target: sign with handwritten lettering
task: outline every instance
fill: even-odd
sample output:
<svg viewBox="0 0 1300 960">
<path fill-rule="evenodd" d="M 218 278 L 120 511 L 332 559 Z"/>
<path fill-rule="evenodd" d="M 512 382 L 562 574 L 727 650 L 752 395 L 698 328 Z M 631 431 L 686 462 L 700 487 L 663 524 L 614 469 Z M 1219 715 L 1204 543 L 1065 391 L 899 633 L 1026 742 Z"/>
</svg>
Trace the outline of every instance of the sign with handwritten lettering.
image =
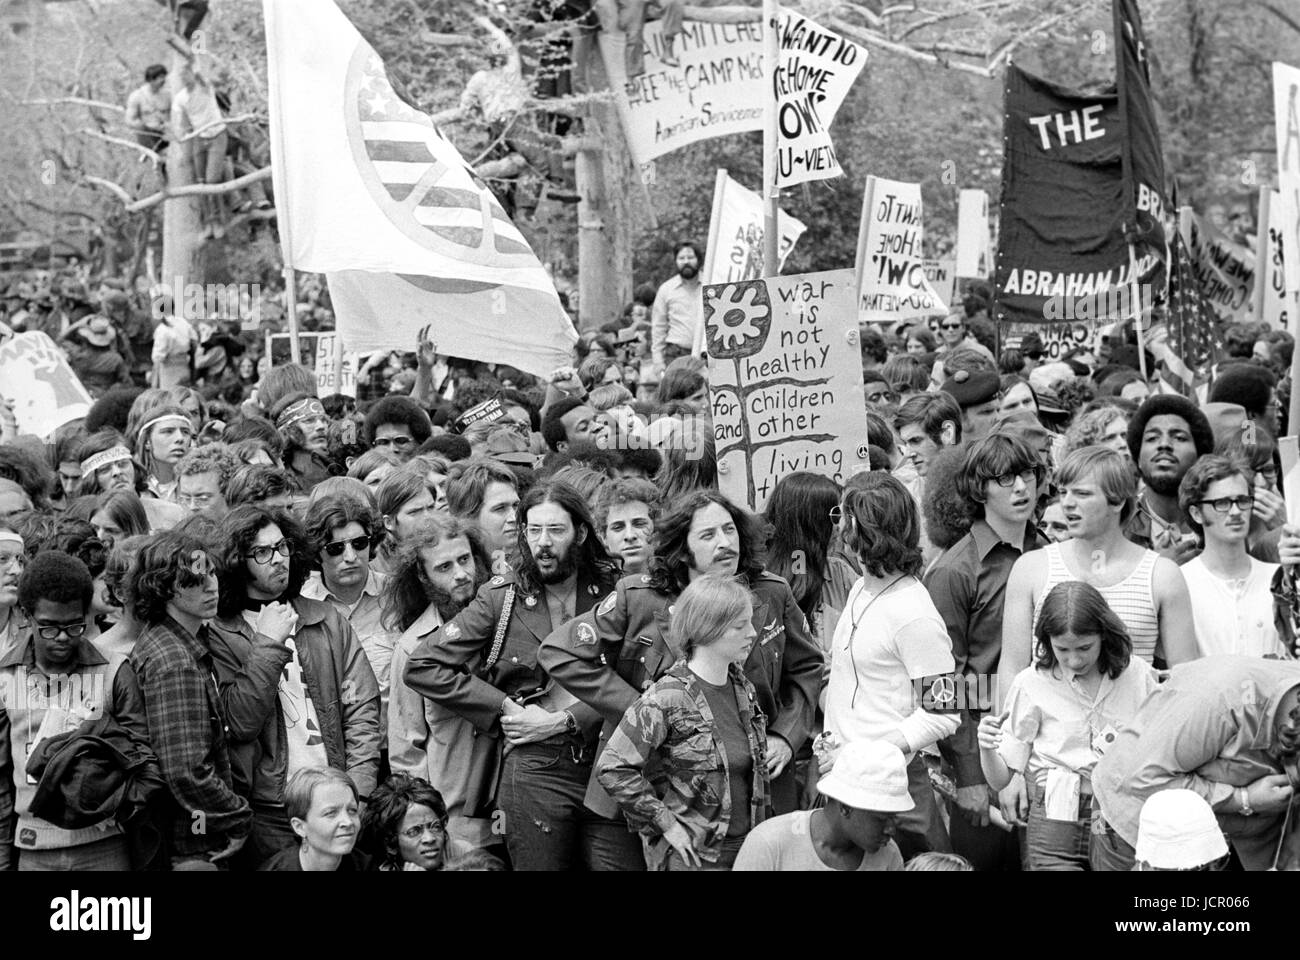
<svg viewBox="0 0 1300 960">
<path fill-rule="evenodd" d="M 1290 316 L 1294 309 L 1294 297 L 1288 296 L 1285 275 L 1285 251 L 1283 237 L 1285 227 L 1282 194 L 1266 186 L 1261 189 L 1261 196 L 1256 263 L 1255 316 L 1275 329 L 1288 330 Z"/>
<path fill-rule="evenodd" d="M 842 482 L 860 465 L 868 464 L 865 405 L 858 338 L 855 277 L 851 269 L 703 286 L 705 336 L 720 490 L 735 502 L 763 511 L 776 483 L 791 472 L 812 471 Z"/>
<path fill-rule="evenodd" d="M 1192 268 L 1202 295 L 1224 322 L 1245 321 L 1251 311 L 1255 280 L 1255 254 L 1251 251 L 1239 246 L 1223 235 L 1207 220 L 1203 220 L 1193 213 L 1190 217 L 1190 251 L 1192 255 Z"/>
<path fill-rule="evenodd" d="M 926 263 L 923 252 L 921 184 L 895 181 L 868 175 L 858 245 L 856 269 L 859 285 L 859 322 L 892 321 L 909 317 L 946 314 L 947 306 L 926 277 Z"/>
</svg>

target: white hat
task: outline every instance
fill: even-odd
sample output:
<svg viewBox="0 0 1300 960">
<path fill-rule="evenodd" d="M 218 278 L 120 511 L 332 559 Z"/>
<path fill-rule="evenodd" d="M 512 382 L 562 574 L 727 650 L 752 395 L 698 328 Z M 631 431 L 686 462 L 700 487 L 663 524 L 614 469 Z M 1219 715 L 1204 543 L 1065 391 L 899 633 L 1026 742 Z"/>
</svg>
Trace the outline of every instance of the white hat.
<svg viewBox="0 0 1300 960">
<path fill-rule="evenodd" d="M 831 771 L 818 782 L 818 789 L 822 795 L 837 800 L 855 809 L 885 812 L 900 812 L 914 809 L 915 805 L 909 793 L 906 760 L 901 752 L 893 745 L 879 741 L 858 741 L 846 744 L 838 753 Z"/>
<path fill-rule="evenodd" d="M 1141 811 L 1135 859 L 1160 869 L 1171 870 L 1193 869 L 1213 862 L 1228 854 L 1228 847 L 1215 815 L 1207 801 L 1193 791 L 1185 789 L 1170 789 L 1156 793 L 1146 800 Z"/>
</svg>

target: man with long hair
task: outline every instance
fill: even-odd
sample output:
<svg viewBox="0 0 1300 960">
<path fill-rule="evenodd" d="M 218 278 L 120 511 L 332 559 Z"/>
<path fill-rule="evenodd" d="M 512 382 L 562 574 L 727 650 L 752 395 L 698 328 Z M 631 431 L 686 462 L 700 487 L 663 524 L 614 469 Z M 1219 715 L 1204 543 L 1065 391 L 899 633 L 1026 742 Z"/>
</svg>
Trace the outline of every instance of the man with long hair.
<svg viewBox="0 0 1300 960">
<path fill-rule="evenodd" d="M 675 600 L 691 581 L 711 574 L 738 577 L 753 592 L 754 624 L 758 636 L 744 666 L 767 720 L 767 753 L 774 809 L 780 814 L 795 809 L 797 794 L 793 757 L 811 732 L 824 661 L 787 582 L 765 571 L 761 533 L 756 519 L 715 491 L 701 490 L 686 497 L 657 524 L 649 574 L 624 576 L 599 607 L 548 635 L 538 657 L 544 669 L 566 689 L 599 712 L 606 722 L 605 737 L 618 725 L 628 707 L 683 655 L 670 641 L 667 629 Z M 592 810 L 611 816 L 618 810 L 614 802 L 594 780 L 586 796 Z"/>
<path fill-rule="evenodd" d="M 284 794 L 287 780 L 301 769 L 330 766 L 350 774 L 361 796 L 368 796 L 376 784 L 380 762 L 380 695 L 375 675 L 351 623 L 333 604 L 300 595 L 311 563 L 311 544 L 299 523 L 286 513 L 245 505 L 232 510 L 220 524 L 218 539 L 225 547 L 217 618 L 210 623 L 212 653 L 231 740 L 236 779 L 249 798 L 253 810 L 252 855 L 258 863 L 299 842 L 289 823 Z"/>
<path fill-rule="evenodd" d="M 583 808 L 583 798 L 597 751 L 601 716 L 553 683 L 536 657 L 542 639 L 576 616 L 593 608 L 613 587 L 619 568 L 602 544 L 586 504 L 569 485 L 553 479 L 536 484 L 518 505 L 518 564 L 512 573 L 492 578 L 461 613 L 413 649 L 404 677 L 408 687 L 472 723 L 482 736 L 502 739 L 504 758 L 497 804 L 505 816 L 506 844 L 516 870 L 563 870 L 585 865 L 589 869 L 634 869 L 640 861 L 640 846 L 621 819 L 599 816 Z"/>
<path fill-rule="evenodd" d="M 388 707 L 389 761 L 393 772 L 427 780 L 446 802 L 448 835 L 465 846 L 483 850 L 502 838 L 493 834 L 491 816 L 498 759 L 496 738 L 479 736 L 470 722 L 409 687 L 404 677 L 411 654 L 465 608 L 491 576 L 491 560 L 473 523 L 440 514 L 398 552 L 382 598 L 385 628 L 401 634 L 391 658 Z"/>
</svg>

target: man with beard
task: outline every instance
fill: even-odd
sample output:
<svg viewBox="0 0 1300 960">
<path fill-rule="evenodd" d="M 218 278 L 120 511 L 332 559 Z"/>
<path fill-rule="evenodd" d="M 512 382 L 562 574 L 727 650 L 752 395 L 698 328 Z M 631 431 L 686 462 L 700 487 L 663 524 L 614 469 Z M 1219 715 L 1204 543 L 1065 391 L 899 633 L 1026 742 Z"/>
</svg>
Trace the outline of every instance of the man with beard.
<svg viewBox="0 0 1300 960">
<path fill-rule="evenodd" d="M 327 766 L 349 773 L 361 796 L 368 796 L 376 784 L 380 760 L 380 693 L 374 673 L 348 619 L 331 604 L 299 595 L 310 565 L 310 545 L 299 523 L 286 513 L 245 504 L 231 511 L 221 523 L 218 540 L 225 545 L 218 616 L 211 624 L 211 649 L 229 733 L 236 788 L 249 797 L 253 815 L 250 857 L 258 864 L 299 842 L 291 827 L 284 797 L 286 782 L 300 769 Z"/>
<path fill-rule="evenodd" d="M 329 421 L 320 399 L 305 393 L 294 392 L 275 403 L 269 414 L 285 441 L 284 462 L 286 469 L 299 480 L 304 492 L 309 492 L 312 487 L 329 476 L 327 455 L 327 433 Z"/>
<path fill-rule="evenodd" d="M 1191 400 L 1175 395 L 1157 395 L 1147 399 L 1130 421 L 1127 438 L 1129 449 L 1143 482 L 1136 509 L 1125 526 L 1125 536 L 1138 545 L 1146 547 L 1180 564 L 1200 553 L 1199 541 L 1178 500 L 1179 485 L 1197 458 L 1214 452 L 1213 429 L 1203 412 Z"/>
<path fill-rule="evenodd" d="M 413 649 L 405 674 L 406 685 L 470 722 L 481 735 L 506 741 L 497 804 L 505 817 L 506 845 L 516 870 L 635 869 L 641 862 L 639 842 L 620 818 L 599 816 L 584 808 L 583 799 L 597 751 L 600 715 L 554 684 L 536 658 L 542 639 L 571 619 L 591 609 L 612 589 L 619 568 L 602 545 L 582 496 L 562 481 L 547 480 L 533 487 L 519 505 L 519 562 L 513 574 L 494 577 L 461 613 Z"/>
<path fill-rule="evenodd" d="M 385 627 L 402 632 L 392 655 L 388 701 L 389 761 L 392 772 L 426 780 L 440 793 L 447 806 L 447 834 L 460 845 L 483 850 L 502 839 L 492 831 L 491 811 L 495 792 L 495 776 L 499 757 L 495 738 L 478 736 L 473 724 L 408 686 L 404 677 L 411 654 L 464 609 L 491 575 L 491 560 L 473 523 L 443 514 L 432 518 L 398 555 L 382 596 Z"/>
<path fill-rule="evenodd" d="M 651 339 L 653 360 L 660 370 L 677 358 L 689 355 L 693 348 L 698 328 L 702 322 L 702 291 L 698 274 L 703 262 L 703 254 L 693 242 L 678 243 L 674 251 L 677 274 L 663 283 L 656 294 L 651 315 Z"/>
<path fill-rule="evenodd" d="M 745 664 L 745 673 L 757 691 L 758 705 L 767 718 L 767 751 L 773 806 L 777 815 L 796 809 L 794 757 L 812 728 L 823 667 L 822 653 L 810 636 L 806 620 L 785 580 L 764 571 L 757 520 L 715 491 L 701 490 L 689 495 L 657 525 L 648 574 L 624 576 L 613 591 L 596 609 L 547 636 L 539 655 L 540 664 L 558 683 L 595 709 L 605 720 L 601 743 L 614 731 L 629 706 L 683 654 L 670 643 L 668 628 L 677 596 L 696 578 L 709 575 L 740 576 L 753 593 L 756 640 Z M 594 779 L 585 798 L 590 809 L 612 817 L 619 808 Z"/>
</svg>

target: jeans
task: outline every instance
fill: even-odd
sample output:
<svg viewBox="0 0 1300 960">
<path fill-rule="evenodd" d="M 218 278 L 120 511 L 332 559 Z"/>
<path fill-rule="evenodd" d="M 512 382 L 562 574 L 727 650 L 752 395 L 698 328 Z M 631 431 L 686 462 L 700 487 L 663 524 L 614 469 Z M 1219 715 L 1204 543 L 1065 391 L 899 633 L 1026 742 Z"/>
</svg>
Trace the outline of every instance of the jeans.
<svg viewBox="0 0 1300 960">
<path fill-rule="evenodd" d="M 923 755 L 918 752 L 907 766 L 909 793 L 915 805 L 913 810 L 898 814 L 895 839 L 905 860 L 924 852 L 953 852 L 947 830 L 942 821 Z"/>
<path fill-rule="evenodd" d="M 1027 837 L 1028 850 L 1027 855 L 1028 869 L 1035 871 L 1090 871 L 1091 823 L 1091 796 L 1080 796 L 1079 818 L 1072 822 L 1047 819 L 1042 788 L 1031 784 Z"/>
<path fill-rule="evenodd" d="M 30 872 L 113 871 L 129 871 L 131 867 L 126 838 L 120 834 L 105 839 L 72 847 L 36 850 L 18 849 L 18 870 Z"/>
<path fill-rule="evenodd" d="M 190 141 L 192 153 L 195 183 L 216 184 L 223 182 L 224 178 L 225 157 L 227 148 L 227 133 L 225 130 L 213 137 L 196 136 Z M 202 203 L 204 225 L 213 225 L 223 222 L 225 218 L 224 195 L 216 195 L 200 197 Z"/>
<path fill-rule="evenodd" d="M 1090 863 L 1092 871 L 1117 872 L 1129 872 L 1134 868 L 1136 856 L 1134 847 L 1117 834 L 1099 812 L 1094 815 L 1090 849 Z"/>
<path fill-rule="evenodd" d="M 543 742 L 516 747 L 505 756 L 497 800 L 498 807 L 505 815 L 506 845 L 515 871 L 564 871 L 573 869 L 643 871 L 645 867 L 640 837 L 629 830 L 622 816 L 607 820 L 586 808 L 584 799 L 593 764 L 592 748 L 583 748 L 576 738 L 562 736 Z"/>
</svg>

